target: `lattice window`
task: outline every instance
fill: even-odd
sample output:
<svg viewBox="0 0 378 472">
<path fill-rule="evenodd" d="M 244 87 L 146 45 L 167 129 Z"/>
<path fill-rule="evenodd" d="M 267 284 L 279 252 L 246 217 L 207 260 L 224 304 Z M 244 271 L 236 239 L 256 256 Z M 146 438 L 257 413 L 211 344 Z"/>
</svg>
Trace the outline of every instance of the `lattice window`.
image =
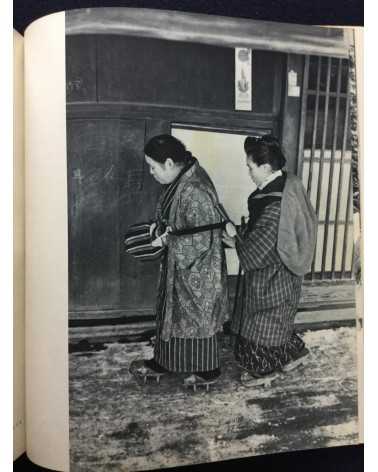
<svg viewBox="0 0 378 472">
<path fill-rule="evenodd" d="M 311 272 L 307 277 L 311 279 L 347 279 L 352 277 L 353 247 L 352 166 L 350 139 L 350 106 L 349 63 L 348 59 L 339 59 L 314 56 L 305 56 L 305 62 L 299 152 L 299 167 L 298 172 L 302 177 L 303 183 L 309 194 L 319 219 L 318 233 L 316 250 Z"/>
</svg>

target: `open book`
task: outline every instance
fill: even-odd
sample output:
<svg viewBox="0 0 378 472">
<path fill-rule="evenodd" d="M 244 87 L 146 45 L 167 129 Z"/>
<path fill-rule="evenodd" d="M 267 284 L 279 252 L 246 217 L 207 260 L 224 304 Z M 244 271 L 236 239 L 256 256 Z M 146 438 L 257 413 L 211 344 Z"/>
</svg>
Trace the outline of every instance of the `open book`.
<svg viewBox="0 0 378 472">
<path fill-rule="evenodd" d="M 30 25 L 23 38 L 15 33 L 15 115 L 16 119 L 15 190 L 15 457 L 25 450 L 33 462 L 54 470 L 142 470 L 216 461 L 286 451 L 362 443 L 362 317 L 359 237 L 360 231 L 357 104 L 361 86 L 359 46 L 362 30 L 293 25 L 184 13 L 122 8 L 103 8 L 64 12 L 41 18 Z M 164 133 L 176 137 L 191 151 L 208 173 L 229 216 L 237 225 L 248 213 L 247 198 L 255 188 L 246 170 L 243 144 L 246 136 L 276 135 L 286 157 L 286 169 L 300 177 L 318 216 L 317 242 L 312 266 L 304 278 L 295 327 L 311 353 L 303 365 L 278 377 L 269 385 L 247 387 L 239 382 L 240 375 L 227 334 L 220 333 L 222 376 L 210 392 L 188 392 L 174 377 L 161 385 L 139 385 L 128 369 L 134 358 L 152 357 L 159 263 L 135 261 L 124 253 L 123 240 L 128 226 L 153 219 L 160 186 L 154 181 L 145 162 L 144 145 L 152 137 Z M 230 307 L 235 296 L 239 261 L 235 249 L 226 249 Z"/>
</svg>

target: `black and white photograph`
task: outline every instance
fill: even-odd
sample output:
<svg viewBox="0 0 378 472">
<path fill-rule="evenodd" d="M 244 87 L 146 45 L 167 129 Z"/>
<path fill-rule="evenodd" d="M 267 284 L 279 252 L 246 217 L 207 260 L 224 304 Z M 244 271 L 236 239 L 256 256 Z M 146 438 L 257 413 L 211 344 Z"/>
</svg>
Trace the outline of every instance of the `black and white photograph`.
<svg viewBox="0 0 378 472">
<path fill-rule="evenodd" d="M 360 198 L 354 29 L 348 28 L 301 25 L 182 12 L 114 7 L 73 10 L 65 12 L 69 310 L 69 426 L 70 468 L 71 472 L 122 470 L 131 472 L 207 463 L 276 453 L 359 444 L 361 436 L 360 385 L 358 338 L 362 323 L 357 294 L 361 287 L 360 240 Z"/>
</svg>

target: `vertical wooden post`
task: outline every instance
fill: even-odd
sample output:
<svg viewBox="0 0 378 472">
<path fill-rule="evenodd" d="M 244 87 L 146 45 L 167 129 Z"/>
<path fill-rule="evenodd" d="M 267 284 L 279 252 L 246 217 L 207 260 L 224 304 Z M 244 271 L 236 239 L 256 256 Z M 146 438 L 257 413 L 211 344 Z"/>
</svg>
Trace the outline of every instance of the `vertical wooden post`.
<svg viewBox="0 0 378 472">
<path fill-rule="evenodd" d="M 288 54 L 287 59 L 285 79 L 285 85 L 283 89 L 284 94 L 283 98 L 282 117 L 282 147 L 287 160 L 287 166 L 288 170 L 296 173 L 301 166 L 301 164 L 297 161 L 303 157 L 298 155 L 299 135 L 301 115 L 301 97 L 288 97 L 288 73 L 292 70 L 297 73 L 297 85 L 300 87 L 302 95 L 304 91 L 303 81 L 304 75 L 304 70 L 303 65 L 305 56 L 293 54 Z"/>
</svg>

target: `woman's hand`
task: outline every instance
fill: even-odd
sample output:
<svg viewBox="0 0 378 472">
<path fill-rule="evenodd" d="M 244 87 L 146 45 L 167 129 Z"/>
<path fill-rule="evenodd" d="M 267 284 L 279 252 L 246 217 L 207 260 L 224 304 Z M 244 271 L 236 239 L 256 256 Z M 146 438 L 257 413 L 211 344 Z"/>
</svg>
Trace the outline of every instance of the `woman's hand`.
<svg viewBox="0 0 378 472">
<path fill-rule="evenodd" d="M 222 235 L 222 239 L 223 243 L 232 248 L 235 248 L 235 236 L 237 235 L 237 231 L 236 228 L 233 223 L 229 222 L 228 222 L 225 227 L 225 231 L 223 231 Z"/>
<path fill-rule="evenodd" d="M 227 235 L 233 238 L 236 236 L 237 232 L 236 228 L 233 223 L 229 222 L 228 222 L 225 227 L 225 228 Z"/>
<path fill-rule="evenodd" d="M 161 235 L 152 241 L 151 244 L 154 247 L 162 247 L 167 245 L 167 239 L 168 235 L 172 230 L 172 228 L 168 226 L 166 229 L 166 231 Z"/>
<path fill-rule="evenodd" d="M 232 248 L 236 247 L 235 246 L 235 241 L 234 237 L 229 236 L 226 231 L 223 231 L 222 236 L 222 242 L 228 246 Z"/>
<path fill-rule="evenodd" d="M 152 237 L 157 227 L 157 223 L 155 222 L 151 224 L 149 230 L 150 237 Z"/>
<path fill-rule="evenodd" d="M 158 237 L 151 242 L 151 246 L 156 247 L 163 247 L 163 241 L 161 237 Z"/>
</svg>

